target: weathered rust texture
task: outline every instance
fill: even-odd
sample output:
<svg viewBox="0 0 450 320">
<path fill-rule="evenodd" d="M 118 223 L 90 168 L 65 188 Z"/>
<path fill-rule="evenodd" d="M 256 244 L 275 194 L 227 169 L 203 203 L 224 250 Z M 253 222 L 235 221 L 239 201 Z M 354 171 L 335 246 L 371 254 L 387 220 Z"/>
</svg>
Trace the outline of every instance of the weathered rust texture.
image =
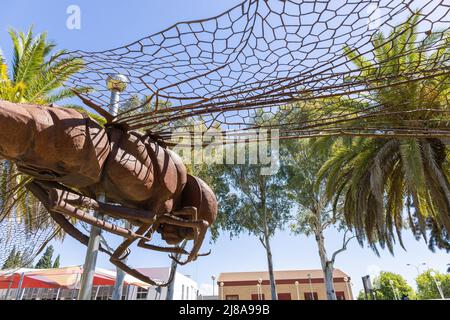
<svg viewBox="0 0 450 320">
<path fill-rule="evenodd" d="M 129 246 L 138 239 L 138 246 L 147 249 L 188 255 L 185 261 L 177 261 L 184 264 L 197 258 L 208 227 L 215 221 L 217 214 L 217 200 L 211 188 L 200 179 L 187 174 L 186 168 L 178 155 L 156 142 L 151 137 L 112 126 L 104 128 L 88 117 L 74 109 L 65 109 L 54 106 L 43 106 L 13 103 L 0 101 L 0 156 L 15 163 L 19 171 L 34 179 L 26 186 L 45 206 L 54 220 L 70 235 L 86 245 L 89 238 L 70 223 L 67 217 L 72 217 L 126 238 L 124 242 L 111 254 L 111 262 L 140 279 L 152 284 L 156 284 L 153 280 L 122 263 L 124 256 L 129 254 Z M 91 208 L 111 217 L 130 221 L 133 227 L 127 229 L 95 217 L 88 212 Z M 193 249 L 189 252 L 172 247 L 185 239 L 194 240 Z M 159 232 L 169 247 L 153 246 L 150 242 L 154 232 Z M 102 203 L 95 200 L 95 195 L 103 192 L 110 203 Z"/>
</svg>

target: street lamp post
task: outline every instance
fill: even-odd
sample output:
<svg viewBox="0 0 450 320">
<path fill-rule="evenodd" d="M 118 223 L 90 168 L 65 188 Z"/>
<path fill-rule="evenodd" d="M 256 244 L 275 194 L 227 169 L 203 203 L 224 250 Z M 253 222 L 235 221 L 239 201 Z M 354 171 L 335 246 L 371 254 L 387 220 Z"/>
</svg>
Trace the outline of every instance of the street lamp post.
<svg viewBox="0 0 450 320">
<path fill-rule="evenodd" d="M 220 296 L 221 300 L 224 300 L 224 294 L 223 292 L 224 288 L 223 290 L 224 284 L 224 282 L 220 282 L 219 287 L 220 285 Z"/>
<path fill-rule="evenodd" d="M 441 299 L 445 299 L 444 293 L 443 293 L 440 281 L 439 282 L 436 278 L 436 274 L 433 270 L 432 272 L 431 270 L 430 275 L 433 279 L 435 283 L 439 293 L 441 297 Z"/>
<path fill-rule="evenodd" d="M 416 269 L 418 276 L 420 273 L 420 266 L 424 266 L 428 265 L 424 262 L 418 265 L 411 264 L 409 263 L 405 265 L 407 266 L 414 267 Z"/>
<path fill-rule="evenodd" d="M 351 300 L 354 300 L 353 295 L 353 290 L 352 288 L 354 287 L 354 283 L 351 281 L 349 282 L 350 286 L 350 296 Z"/>
<path fill-rule="evenodd" d="M 350 290 L 349 285 L 349 281 L 348 277 L 344 277 L 343 279 L 346 285 L 347 293 L 349 301 L 351 298 Z"/>
<path fill-rule="evenodd" d="M 258 290 L 258 300 L 262 300 L 262 279 L 260 278 L 259 277 L 257 286 Z"/>
<path fill-rule="evenodd" d="M 389 283 L 392 289 L 394 295 L 394 299 L 397 300 L 398 300 L 398 299 L 394 285 L 394 281 L 391 279 L 390 278 Z"/>
<path fill-rule="evenodd" d="M 212 285 L 213 285 L 212 290 L 212 294 L 214 297 L 215 293 L 215 282 L 216 278 L 213 274 L 211 277 L 212 281 Z"/>
<path fill-rule="evenodd" d="M 295 284 L 297 296 L 297 300 L 300 300 L 299 287 L 299 282 L 297 281 L 296 280 L 294 284 Z"/>
<path fill-rule="evenodd" d="M 119 113 L 120 99 L 120 94 L 125 91 L 129 80 L 126 76 L 119 74 L 108 76 L 107 82 L 107 86 L 111 93 L 111 98 L 109 112 L 110 110 L 111 115 L 115 116 Z M 124 279 L 125 279 L 125 272 L 119 268 L 116 268 L 116 279 L 112 296 L 112 300 L 120 300 L 122 299 Z M 131 224 L 127 221 L 125 224 L 125 228 L 131 228 Z M 126 263 L 127 259 L 126 258 L 121 261 Z"/>
<path fill-rule="evenodd" d="M 311 300 L 315 300 L 314 295 L 312 284 L 312 281 L 311 274 L 308 274 L 307 276 L 309 280 L 310 291 L 311 299 Z"/>
</svg>

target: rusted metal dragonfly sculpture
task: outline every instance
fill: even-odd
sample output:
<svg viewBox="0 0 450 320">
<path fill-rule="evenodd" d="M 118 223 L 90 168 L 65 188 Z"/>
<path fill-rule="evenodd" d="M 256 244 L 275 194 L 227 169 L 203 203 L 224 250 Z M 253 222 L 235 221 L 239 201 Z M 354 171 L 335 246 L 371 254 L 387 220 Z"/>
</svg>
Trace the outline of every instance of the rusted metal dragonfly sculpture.
<svg viewBox="0 0 450 320">
<path fill-rule="evenodd" d="M 173 132 L 182 129 L 189 136 L 195 127 L 217 128 L 229 136 L 243 136 L 257 129 L 279 129 L 279 139 L 331 136 L 450 137 L 447 123 L 437 121 L 433 126 L 416 125 L 421 119 L 406 118 L 393 127 L 391 119 L 400 117 L 397 105 L 395 110 L 371 100 L 368 93 L 388 87 L 403 86 L 413 83 L 424 88 L 437 79 L 436 91 L 444 80 L 448 84 L 450 67 L 448 54 L 439 60 L 423 59 L 429 54 L 448 47 L 449 5 L 442 1 L 409 1 L 391 0 L 371 1 L 247 0 L 214 18 L 178 23 L 162 31 L 120 48 L 98 52 L 77 51 L 68 53 L 73 59 L 83 59 L 83 70 L 71 77 L 67 84 L 86 106 L 106 119 L 104 126 L 79 111 L 53 106 L 41 106 L 0 102 L 0 156 L 15 164 L 20 173 L 31 178 L 25 187 L 46 207 L 46 213 L 68 234 L 86 245 L 89 238 L 72 223 L 71 217 L 127 238 L 113 253 L 100 249 L 111 255 L 111 262 L 127 272 L 148 283 L 155 282 L 122 262 L 130 245 L 137 241 L 140 248 L 188 255 L 180 264 L 197 259 L 206 232 L 217 216 L 217 201 L 211 188 L 199 178 L 189 175 L 179 156 L 171 151 Z M 418 60 L 401 59 L 410 49 L 398 50 L 392 45 L 412 38 L 422 40 L 432 32 L 426 45 L 415 48 Z M 374 52 L 377 46 L 385 46 L 391 61 L 408 65 L 403 73 L 389 72 Z M 121 100 L 128 105 L 111 114 L 110 90 L 122 91 Z M 87 209 L 94 209 L 109 217 L 129 221 L 132 227 L 126 228 L 89 214 Z M 151 244 L 152 235 L 158 231 L 170 247 Z M 193 240 L 193 249 L 189 252 L 174 246 L 185 239 Z M 127 84 L 118 82 L 112 85 L 108 78 L 117 74 L 126 76 Z M 408 28 L 395 26 L 414 14 L 418 17 Z M 382 39 L 377 35 L 384 29 L 397 31 Z M 436 115 L 447 115 L 448 108 L 435 108 Z M 98 193 L 104 193 L 108 202 L 95 200 Z M 409 112 L 423 111 L 430 105 Z M 262 114 L 265 121 L 254 120 Z"/>
</svg>

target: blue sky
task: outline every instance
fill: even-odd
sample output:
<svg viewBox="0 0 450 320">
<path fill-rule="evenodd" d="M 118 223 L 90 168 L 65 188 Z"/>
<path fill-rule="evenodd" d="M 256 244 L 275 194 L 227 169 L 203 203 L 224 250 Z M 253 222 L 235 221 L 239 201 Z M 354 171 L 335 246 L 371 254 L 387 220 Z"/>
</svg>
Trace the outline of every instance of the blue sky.
<svg viewBox="0 0 450 320">
<path fill-rule="evenodd" d="M 8 57 L 11 52 L 11 45 L 7 31 L 10 26 L 24 31 L 33 23 L 36 32 L 47 31 L 50 39 L 54 40 L 60 48 L 71 50 L 80 49 L 90 51 L 108 49 L 132 42 L 142 37 L 164 29 L 177 21 L 208 17 L 215 15 L 239 2 L 235 0 L 203 0 L 103 1 L 49 0 L 33 1 L 15 0 L 3 5 L 0 15 L 0 47 Z M 374 271 L 385 270 L 402 273 L 411 285 L 416 274 L 416 269 L 406 266 L 407 263 L 418 264 L 425 262 L 432 267 L 444 272 L 446 264 L 450 262 L 449 255 L 442 251 L 431 253 L 424 243 L 416 241 L 405 231 L 406 252 L 397 246 L 395 258 L 387 252 L 381 252 L 381 257 L 377 257 L 369 248 L 362 248 L 355 242 L 351 243 L 347 251 L 338 256 L 336 266 L 349 274 L 353 279 L 355 295 L 362 287 L 361 277 Z M 211 276 L 228 271 L 246 271 L 265 270 L 267 265 L 264 249 L 256 238 L 244 235 L 231 241 L 227 235 L 223 235 L 215 244 L 205 244 L 204 250 L 212 249 L 212 254 L 179 269 L 182 273 L 190 275 L 207 289 L 211 286 Z M 275 269 L 290 269 L 321 268 L 314 239 L 301 236 L 291 236 L 288 231 L 279 231 L 275 237 L 272 245 Z M 63 243 L 55 243 L 56 251 L 60 254 L 63 265 L 73 265 L 82 264 L 86 248 L 67 237 Z M 166 255 L 143 251 L 135 251 L 130 258 L 130 264 L 140 267 L 164 266 L 170 263 Z M 74 4 L 81 8 L 81 30 L 66 29 L 67 7 Z M 336 249 L 341 242 L 341 235 L 334 231 L 325 233 L 331 250 Z M 112 268 L 105 255 L 100 255 L 98 262 L 99 267 Z M 112 243 L 117 243 L 116 239 L 111 239 Z"/>
</svg>

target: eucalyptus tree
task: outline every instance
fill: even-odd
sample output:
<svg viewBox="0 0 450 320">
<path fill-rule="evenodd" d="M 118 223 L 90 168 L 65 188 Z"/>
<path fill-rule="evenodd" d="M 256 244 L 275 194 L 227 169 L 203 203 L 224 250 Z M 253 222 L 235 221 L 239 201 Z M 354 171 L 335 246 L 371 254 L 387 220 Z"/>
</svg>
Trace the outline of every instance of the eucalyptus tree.
<svg viewBox="0 0 450 320">
<path fill-rule="evenodd" d="M 284 181 L 280 172 L 272 175 L 261 175 L 261 165 L 246 165 L 230 165 L 216 166 L 215 172 L 211 173 L 219 183 L 220 187 L 213 183 L 216 195 L 219 199 L 219 211 L 213 234 L 216 238 L 220 230 L 229 232 L 230 237 L 237 236 L 242 233 L 247 233 L 255 236 L 264 248 L 266 253 L 272 300 L 277 300 L 277 294 L 271 245 L 271 240 L 277 230 L 282 229 L 290 218 L 291 203 L 288 199 Z"/>
<path fill-rule="evenodd" d="M 328 155 L 325 153 L 313 152 L 310 142 L 306 140 L 288 141 L 283 143 L 282 152 L 284 163 L 281 168 L 286 184 L 289 200 L 295 204 L 296 213 L 294 217 L 291 226 L 292 231 L 296 234 L 303 234 L 307 236 L 313 236 L 316 242 L 321 265 L 324 275 L 327 296 L 328 300 L 336 300 L 336 295 L 333 282 L 333 274 L 336 257 L 342 252 L 346 250 L 349 242 L 354 237 L 344 221 L 341 210 L 333 211 L 326 196 L 324 184 L 320 182 L 318 186 L 316 180 L 319 169 L 326 160 Z M 329 255 L 327 243 L 324 233 L 328 228 L 334 228 L 342 234 L 342 242 L 336 250 Z"/>
</svg>

